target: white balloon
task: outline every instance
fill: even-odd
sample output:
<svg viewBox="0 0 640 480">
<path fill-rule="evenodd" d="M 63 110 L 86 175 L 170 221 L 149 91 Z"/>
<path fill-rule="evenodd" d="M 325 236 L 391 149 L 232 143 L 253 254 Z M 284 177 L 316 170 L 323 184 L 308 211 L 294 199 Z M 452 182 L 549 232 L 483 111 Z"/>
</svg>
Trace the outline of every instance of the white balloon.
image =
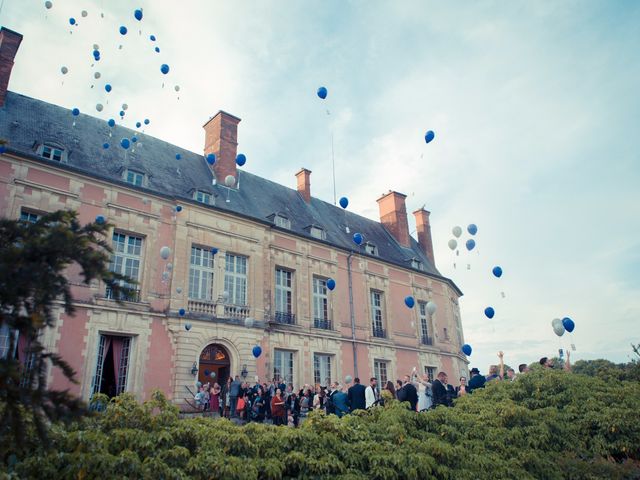
<svg viewBox="0 0 640 480">
<path fill-rule="evenodd" d="M 457 247 L 457 240 L 455 239 L 450 239 L 448 243 L 448 245 L 451 250 L 455 250 Z"/>
<path fill-rule="evenodd" d="M 182 287 L 177 287 L 176 290 L 177 293 L 180 294 L 181 294 L 183 290 Z"/>
<path fill-rule="evenodd" d="M 345 383 L 348 384 L 352 382 L 352 376 L 350 375 L 346 375 L 345 378 Z"/>
<path fill-rule="evenodd" d="M 97 44 L 93 44 L 93 49 L 95 50 L 99 50 L 99 45 Z"/>
<path fill-rule="evenodd" d="M 251 317 L 246 317 L 244 321 L 245 327 L 250 328 L 254 325 L 254 319 Z"/>
<path fill-rule="evenodd" d="M 166 281 L 169 279 L 169 272 L 166 272 L 166 271 L 162 273 L 162 278 L 165 282 Z"/>
<path fill-rule="evenodd" d="M 552 322 L 552 327 L 555 334 L 560 337 L 565 333 L 565 329 L 562 323 L 562 320 L 558 318 L 554 318 Z"/>
<path fill-rule="evenodd" d="M 61 73 L 65 75 L 68 73 L 68 68 L 66 66 L 62 66 L 64 67 L 61 67 Z"/>
<path fill-rule="evenodd" d="M 437 306 L 433 301 L 429 301 L 426 305 L 426 309 L 429 315 L 433 315 L 436 311 L 437 310 Z"/>
<path fill-rule="evenodd" d="M 100 72 L 95 72 L 94 74 L 94 78 L 97 79 L 99 79 L 101 76 Z"/>
<path fill-rule="evenodd" d="M 168 263 L 166 266 L 166 269 L 169 271 L 171 271 L 173 267 L 172 263 Z"/>
<path fill-rule="evenodd" d="M 53 5 L 51 1 L 47 0 L 45 3 L 45 7 L 48 9 L 51 9 Z"/>
<path fill-rule="evenodd" d="M 100 112 L 103 110 L 103 105 L 99 103 L 97 104 L 96 105 L 96 109 L 99 113 Z"/>
<path fill-rule="evenodd" d="M 459 226 L 455 226 L 454 228 L 453 226 L 452 232 L 455 237 L 458 238 L 461 236 L 462 232 L 462 228 Z"/>
<path fill-rule="evenodd" d="M 87 17 L 88 13 L 86 10 L 84 10 L 81 12 L 81 16 L 83 17 Z"/>
<path fill-rule="evenodd" d="M 125 111 L 128 109 L 128 105 L 125 103 L 123 103 L 122 106 L 122 110 L 126 110 Z"/>
<path fill-rule="evenodd" d="M 235 184 L 235 177 L 232 175 L 227 175 L 224 182 L 226 186 L 231 187 Z"/>
<path fill-rule="evenodd" d="M 167 246 L 163 246 L 160 251 L 161 258 L 166 260 L 167 259 L 168 259 L 171 254 L 171 249 Z"/>
<path fill-rule="evenodd" d="M 180 90 L 180 86 L 178 85 L 177 84 L 174 88 L 176 92 L 179 92 Z"/>
<path fill-rule="evenodd" d="M 226 300 L 228 300 L 229 296 L 229 293 L 226 291 L 224 291 L 223 294 L 223 298 Z"/>
</svg>

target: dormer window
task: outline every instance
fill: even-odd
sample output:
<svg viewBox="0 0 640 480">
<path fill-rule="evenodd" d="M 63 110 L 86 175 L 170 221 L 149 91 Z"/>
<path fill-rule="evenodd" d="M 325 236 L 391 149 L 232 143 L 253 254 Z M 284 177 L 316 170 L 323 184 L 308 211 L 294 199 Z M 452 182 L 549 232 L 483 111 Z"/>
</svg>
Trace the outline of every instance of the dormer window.
<svg viewBox="0 0 640 480">
<path fill-rule="evenodd" d="M 424 270 L 424 268 L 423 263 L 419 260 L 415 258 L 411 259 L 411 267 L 414 269 L 420 270 Z"/>
<path fill-rule="evenodd" d="M 212 197 L 210 193 L 205 192 L 198 190 L 197 189 L 194 193 L 194 199 L 198 202 L 203 203 L 208 205 L 212 204 L 211 199 L 212 201 Z"/>
<path fill-rule="evenodd" d="M 125 180 L 126 182 L 136 186 L 143 186 L 144 179 L 144 175 L 143 173 L 132 170 L 127 169 L 125 172 Z"/>
<path fill-rule="evenodd" d="M 309 231 L 310 235 L 315 238 L 323 240 L 327 239 L 326 238 L 326 234 L 325 230 L 321 227 L 315 225 L 311 225 Z"/>
<path fill-rule="evenodd" d="M 52 145 L 44 144 L 41 149 L 40 155 L 44 158 L 60 162 L 64 159 L 64 149 L 57 147 Z"/>
<path fill-rule="evenodd" d="M 365 252 L 371 255 L 377 256 L 378 255 L 378 251 L 377 246 L 372 243 L 368 242 L 366 242 L 365 245 Z"/>
<path fill-rule="evenodd" d="M 276 214 L 274 217 L 274 224 L 279 227 L 287 229 L 291 229 L 291 223 L 289 219 L 285 216 L 281 214 Z"/>
</svg>

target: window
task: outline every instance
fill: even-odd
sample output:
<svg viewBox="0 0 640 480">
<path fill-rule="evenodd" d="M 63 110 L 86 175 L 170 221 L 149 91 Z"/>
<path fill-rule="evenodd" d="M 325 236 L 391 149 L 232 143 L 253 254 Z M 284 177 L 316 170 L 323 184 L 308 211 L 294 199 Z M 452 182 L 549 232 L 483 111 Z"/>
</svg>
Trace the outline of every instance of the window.
<svg viewBox="0 0 640 480">
<path fill-rule="evenodd" d="M 274 378 L 282 380 L 286 383 L 294 383 L 294 352 L 286 350 L 274 349 Z"/>
<path fill-rule="evenodd" d="M 415 269 L 422 270 L 424 270 L 423 263 L 415 258 L 411 260 L 411 267 Z"/>
<path fill-rule="evenodd" d="M 320 354 L 316 353 L 314 356 L 314 383 L 319 384 L 323 386 L 327 386 L 331 385 L 331 374 L 332 356 L 327 354 Z"/>
<path fill-rule="evenodd" d="M 372 328 L 374 337 L 385 338 L 386 334 L 383 327 L 383 307 L 382 303 L 383 301 L 382 297 L 383 293 L 379 291 L 371 290 L 371 296 L 370 300 L 371 304 Z"/>
<path fill-rule="evenodd" d="M 3 324 L 0 328 L 0 359 L 8 358 L 14 350 L 11 344 L 11 330 L 7 324 Z M 17 338 L 17 331 L 13 342 L 15 345 Z"/>
<path fill-rule="evenodd" d="M 33 223 L 37 222 L 40 216 L 38 214 L 31 212 L 27 211 L 23 209 L 22 211 L 21 209 L 20 220 L 23 221 Z"/>
<path fill-rule="evenodd" d="M 211 200 L 212 198 L 210 193 L 205 192 L 198 190 L 194 193 L 194 199 L 198 202 L 206 204 L 212 204 Z"/>
<path fill-rule="evenodd" d="M 276 214 L 274 218 L 274 224 L 279 227 L 287 229 L 291 229 L 291 224 L 290 220 L 286 217 L 282 215 L 278 214 Z"/>
<path fill-rule="evenodd" d="M 371 255 L 375 255 L 376 256 L 378 255 L 378 251 L 376 246 L 373 244 L 369 242 L 366 242 L 365 245 L 365 252 Z"/>
<path fill-rule="evenodd" d="M 189 278 L 189 299 L 213 301 L 214 260 L 214 256 L 210 249 L 205 249 L 200 247 L 192 246 L 191 251 Z"/>
<path fill-rule="evenodd" d="M 43 145 L 42 150 L 41 157 L 56 161 L 62 161 L 64 150 L 50 145 Z"/>
<path fill-rule="evenodd" d="M 430 381 L 431 381 L 435 380 L 436 376 L 436 367 L 426 366 L 424 368 L 425 373 L 428 375 Z"/>
<path fill-rule="evenodd" d="M 117 232 L 113 232 L 113 253 L 111 257 L 110 268 L 111 271 L 125 275 L 137 282 L 140 275 L 141 255 L 143 239 L 139 237 Z M 120 300 L 131 301 L 139 301 L 139 290 L 135 290 L 129 293 L 123 293 Z M 132 288 L 136 285 L 120 280 L 119 284 L 125 287 Z M 113 299 L 115 298 L 114 293 L 110 288 L 107 288 L 106 297 Z"/>
<path fill-rule="evenodd" d="M 229 303 L 236 305 L 246 305 L 247 301 L 247 257 L 235 255 L 227 253 L 225 257 L 225 292 Z"/>
<path fill-rule="evenodd" d="M 428 317 L 428 313 L 426 309 L 426 302 L 419 302 L 419 315 L 421 331 L 421 343 L 424 345 L 432 345 L 433 343 L 432 339 L 429 334 L 430 329 L 428 325 L 429 320 Z"/>
<path fill-rule="evenodd" d="M 385 386 L 388 380 L 388 370 L 389 370 L 388 366 L 389 362 L 384 360 L 374 360 L 374 377 L 378 380 L 378 384 L 381 388 Z"/>
<path fill-rule="evenodd" d="M 125 180 L 126 182 L 136 186 L 143 186 L 144 174 L 142 173 L 131 170 L 126 170 L 125 176 Z"/>
<path fill-rule="evenodd" d="M 117 396 L 127 390 L 127 379 L 130 356 L 131 341 L 131 337 L 106 335 L 99 334 L 98 349 L 96 367 L 92 383 L 92 394 L 99 393 L 103 393 L 111 397 Z"/>
<path fill-rule="evenodd" d="M 293 291 L 292 285 L 293 273 L 294 272 L 280 268 L 276 268 L 275 274 L 276 278 L 275 293 L 275 320 L 280 323 L 295 324 L 295 316 L 292 309 Z"/>
<path fill-rule="evenodd" d="M 444 329 L 444 339 L 447 341 L 451 340 L 450 339 L 449 332 L 448 334 L 448 330 L 445 326 Z"/>
<path fill-rule="evenodd" d="M 313 304 L 314 328 L 319 328 L 329 330 L 332 328 L 329 318 L 328 305 L 328 298 L 327 283 L 325 279 L 317 277 L 313 277 Z"/>
<path fill-rule="evenodd" d="M 324 229 L 320 227 L 312 225 L 309 230 L 312 237 L 324 240 L 326 239 L 326 233 Z"/>
</svg>

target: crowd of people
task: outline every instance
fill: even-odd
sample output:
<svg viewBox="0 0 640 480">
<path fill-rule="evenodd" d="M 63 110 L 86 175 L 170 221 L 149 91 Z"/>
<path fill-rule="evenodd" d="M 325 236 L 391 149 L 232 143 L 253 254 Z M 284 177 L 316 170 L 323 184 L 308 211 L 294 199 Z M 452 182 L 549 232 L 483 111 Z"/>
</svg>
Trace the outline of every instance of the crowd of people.
<svg viewBox="0 0 640 480">
<path fill-rule="evenodd" d="M 450 384 L 446 373 L 441 370 L 433 380 L 427 374 L 419 375 L 415 367 L 411 373 L 395 383 L 388 381 L 382 386 L 375 377 L 370 378 L 367 386 L 361 384 L 360 379 L 347 377 L 348 382 L 327 382 L 327 386 L 306 384 L 296 392 L 291 383 L 287 384 L 278 378 L 273 378 L 270 383 L 260 383 L 257 376 L 253 385 L 240 380 L 238 376 L 234 378 L 229 377 L 224 385 L 197 383 L 198 391 L 194 396 L 198 408 L 215 416 L 222 416 L 247 422 L 268 422 L 278 425 L 298 426 L 311 410 L 319 410 L 341 417 L 356 410 L 362 410 L 384 404 L 385 399 L 395 399 L 401 402 L 407 402 L 410 410 L 421 412 L 441 406 L 449 407 L 453 405 L 455 399 L 471 393 L 494 381 L 513 381 L 530 370 L 528 364 L 519 364 L 519 374 L 512 368 L 505 369 L 502 352 L 498 352 L 499 365 L 491 365 L 487 375 L 482 375 L 477 367 L 471 369 L 469 379 L 462 375 L 457 386 Z M 544 356 L 539 362 L 543 368 L 554 368 L 554 361 Z M 565 370 L 570 370 L 569 352 L 562 366 Z"/>
</svg>

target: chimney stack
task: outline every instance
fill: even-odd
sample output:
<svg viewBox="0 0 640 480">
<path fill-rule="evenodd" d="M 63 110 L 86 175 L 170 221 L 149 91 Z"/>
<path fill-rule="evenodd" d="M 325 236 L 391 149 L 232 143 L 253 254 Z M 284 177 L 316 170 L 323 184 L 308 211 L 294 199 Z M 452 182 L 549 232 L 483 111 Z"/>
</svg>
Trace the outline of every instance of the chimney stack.
<svg viewBox="0 0 640 480">
<path fill-rule="evenodd" d="M 12 69 L 14 64 L 14 60 L 23 37 L 22 35 L 4 27 L 0 28 L 0 108 L 4 105 L 7 91 Z"/>
<path fill-rule="evenodd" d="M 394 191 L 390 191 L 377 200 L 380 212 L 380 221 L 389 231 L 401 246 L 410 247 L 410 240 L 407 215 L 405 203 L 406 195 Z"/>
<path fill-rule="evenodd" d="M 204 154 L 214 153 L 216 157 L 216 163 L 211 167 L 218 182 L 224 184 L 225 179 L 228 175 L 232 175 L 236 180 L 236 186 L 238 181 L 236 164 L 237 148 L 237 135 L 238 125 L 241 119 L 223 111 L 219 111 L 216 115 L 207 122 L 203 127 L 205 131 L 205 141 Z"/>
<path fill-rule="evenodd" d="M 422 208 L 413 212 L 416 223 L 416 227 L 418 238 L 418 242 L 431 263 L 435 268 L 435 262 L 434 258 L 433 245 L 429 220 L 430 212 Z"/>
<path fill-rule="evenodd" d="M 296 174 L 297 182 L 297 189 L 299 193 L 304 199 L 306 203 L 309 203 L 311 198 L 310 185 L 310 176 L 312 172 L 307 169 L 303 168 Z"/>
</svg>

